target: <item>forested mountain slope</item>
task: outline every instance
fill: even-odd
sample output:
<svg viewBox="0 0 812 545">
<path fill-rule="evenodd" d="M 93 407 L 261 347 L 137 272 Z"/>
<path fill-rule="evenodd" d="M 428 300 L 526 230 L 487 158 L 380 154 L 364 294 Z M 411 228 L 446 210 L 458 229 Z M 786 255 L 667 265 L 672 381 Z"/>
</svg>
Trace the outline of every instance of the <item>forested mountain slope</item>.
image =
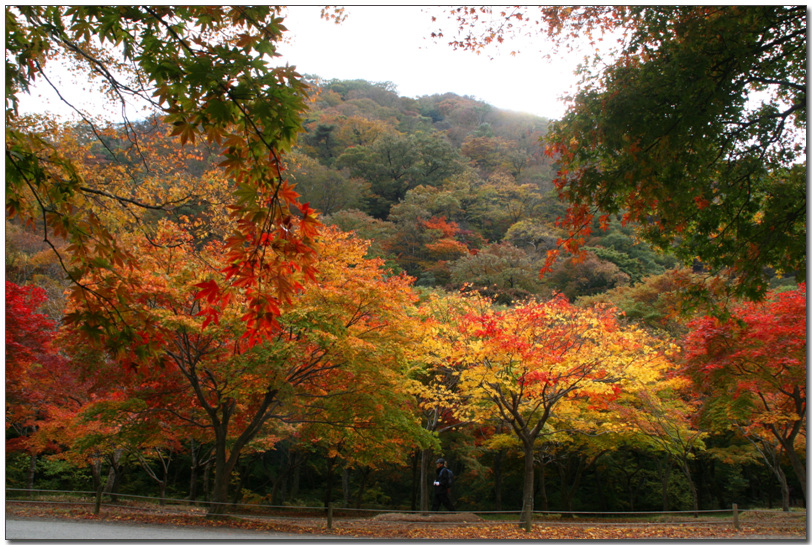
<svg viewBox="0 0 812 545">
<path fill-rule="evenodd" d="M 633 241 L 631 228 L 614 228 L 606 233 L 597 228 L 586 259 L 578 263 L 562 260 L 551 274 L 540 280 L 539 273 L 546 251 L 554 247 L 563 234 L 554 223 L 564 210 L 553 190 L 554 160 L 544 155 L 539 139 L 547 130 L 548 120 L 527 114 L 500 110 L 471 97 L 461 97 L 451 93 L 413 98 L 399 97 L 392 84 L 361 81 L 314 81 L 310 82 L 315 90 L 300 143 L 288 159 L 289 173 L 303 199 L 324 214 L 324 221 L 375 241 L 371 251 L 417 279 L 417 285 L 458 289 L 464 285 L 483 290 L 506 303 L 527 295 L 562 292 L 570 298 L 601 293 L 615 287 L 633 284 L 648 275 L 661 273 L 675 263 L 669 258 L 656 255 L 647 247 Z"/>
</svg>

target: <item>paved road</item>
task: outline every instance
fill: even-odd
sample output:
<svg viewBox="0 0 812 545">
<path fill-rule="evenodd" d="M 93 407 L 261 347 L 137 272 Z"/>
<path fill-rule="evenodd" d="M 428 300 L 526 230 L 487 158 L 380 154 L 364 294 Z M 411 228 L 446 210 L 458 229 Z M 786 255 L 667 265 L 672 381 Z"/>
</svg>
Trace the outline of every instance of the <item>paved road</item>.
<svg viewBox="0 0 812 545">
<path fill-rule="evenodd" d="M 5 540 L 24 540 L 28 543 L 44 542 L 48 540 L 73 540 L 102 542 L 117 540 L 153 540 L 163 541 L 192 540 L 196 541 L 207 540 L 217 540 L 222 543 L 236 543 L 247 540 L 264 540 L 268 541 L 289 540 L 301 540 L 326 541 L 325 536 L 304 534 L 269 533 L 260 531 L 168 526 L 89 521 L 80 521 L 40 518 L 6 518 Z"/>
</svg>

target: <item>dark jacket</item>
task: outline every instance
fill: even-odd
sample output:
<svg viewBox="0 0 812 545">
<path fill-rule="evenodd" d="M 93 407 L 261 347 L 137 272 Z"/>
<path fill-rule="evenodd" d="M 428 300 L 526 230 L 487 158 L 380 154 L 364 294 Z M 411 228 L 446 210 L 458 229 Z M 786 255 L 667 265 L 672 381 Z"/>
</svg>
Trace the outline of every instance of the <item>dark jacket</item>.
<svg viewBox="0 0 812 545">
<path fill-rule="evenodd" d="M 437 475 L 434 484 L 435 490 L 443 492 L 447 492 L 451 486 L 452 482 L 452 472 L 446 467 L 444 466 L 437 469 Z"/>
</svg>

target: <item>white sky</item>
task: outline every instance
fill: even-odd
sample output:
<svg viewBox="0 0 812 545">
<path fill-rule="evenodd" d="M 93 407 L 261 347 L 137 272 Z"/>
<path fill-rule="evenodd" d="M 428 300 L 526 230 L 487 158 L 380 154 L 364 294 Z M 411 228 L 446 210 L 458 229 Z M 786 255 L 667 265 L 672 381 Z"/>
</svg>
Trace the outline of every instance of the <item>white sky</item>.
<svg viewBox="0 0 812 545">
<path fill-rule="evenodd" d="M 415 97 L 450 92 L 474 97 L 498 108 L 529 113 L 550 118 L 559 118 L 566 110 L 561 98 L 577 80 L 574 72 L 577 62 L 574 58 L 547 60 L 543 58 L 543 41 L 524 42 L 515 39 L 501 50 L 494 48 L 481 55 L 461 50 L 455 51 L 447 44 L 455 23 L 446 17 L 443 8 L 414 6 L 354 6 L 346 8 L 347 18 L 340 24 L 320 19 L 320 6 L 289 6 L 285 17 L 286 41 L 277 48 L 283 56 L 279 62 L 294 65 L 299 73 L 318 76 L 324 79 L 362 79 L 373 82 L 392 82 L 401 96 Z M 70 82 L 49 64 L 48 74 L 70 101 L 92 115 L 101 113 L 102 101 L 93 94 L 90 82 Z M 41 83 L 33 88 L 32 96 L 20 99 L 23 111 L 69 115 L 67 108 L 47 85 Z M 447 38 L 436 41 L 431 38 L 431 32 L 444 28 Z M 121 113 L 120 107 L 112 107 L 108 112 L 118 120 Z M 517 56 L 509 56 L 511 49 L 521 50 Z M 130 118 L 139 117 L 135 111 L 130 111 Z M 431 21 L 431 15 L 437 16 L 437 23 Z"/>
<path fill-rule="evenodd" d="M 284 59 L 301 73 L 317 75 L 324 79 L 362 79 L 375 82 L 389 81 L 395 84 L 401 96 L 415 97 L 449 92 L 472 96 L 499 108 L 530 113 L 549 118 L 559 118 L 564 112 L 564 104 L 558 99 L 565 94 L 577 78 L 573 75 L 577 62 L 563 59 L 551 62 L 542 58 L 543 42 L 511 44 L 511 49 L 519 44 L 520 54 L 511 57 L 507 45 L 489 52 L 495 59 L 465 51 L 454 51 L 447 43 L 455 24 L 446 18 L 442 8 L 413 6 L 355 6 L 346 8 L 347 18 L 339 25 L 319 18 L 320 8 L 307 6 L 290 6 L 285 21 L 290 42 L 279 47 Z M 431 32 L 443 27 L 447 38 L 436 41 L 431 38 Z M 437 16 L 437 23 L 432 23 L 431 15 Z"/>
</svg>

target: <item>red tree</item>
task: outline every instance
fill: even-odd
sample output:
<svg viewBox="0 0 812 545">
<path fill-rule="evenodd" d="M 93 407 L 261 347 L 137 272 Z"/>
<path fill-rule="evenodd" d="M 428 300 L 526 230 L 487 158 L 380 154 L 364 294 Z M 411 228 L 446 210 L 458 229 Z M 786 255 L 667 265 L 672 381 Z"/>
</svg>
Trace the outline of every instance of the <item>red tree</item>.
<svg viewBox="0 0 812 545">
<path fill-rule="evenodd" d="M 13 427 L 22 435 L 26 435 L 23 429 L 31 426 L 31 421 L 36 415 L 40 391 L 27 387 L 33 375 L 39 374 L 56 356 L 52 346 L 55 323 L 46 315 L 36 311 L 46 300 L 45 290 L 35 286 L 21 286 L 6 280 L 6 428 Z"/>
<path fill-rule="evenodd" d="M 725 321 L 710 315 L 694 321 L 686 341 L 687 369 L 697 388 L 705 397 L 705 414 L 710 417 L 717 416 L 729 424 L 735 424 L 747 434 L 765 434 L 774 436 L 786 453 L 806 496 L 806 474 L 805 461 L 799 452 L 804 448 L 806 429 L 806 284 L 801 284 L 797 289 L 782 293 L 773 293 L 764 303 L 744 303 L 734 309 L 731 318 Z"/>
<path fill-rule="evenodd" d="M 22 286 L 6 280 L 6 410 L 7 452 L 25 452 L 31 454 L 31 463 L 28 481 L 29 488 L 33 486 L 34 470 L 38 450 L 29 438 L 40 424 L 48 394 L 47 384 L 55 377 L 63 376 L 60 370 L 65 361 L 57 354 L 52 342 L 56 325 L 47 315 L 36 311 L 48 300 L 44 290 L 36 286 Z"/>
</svg>

